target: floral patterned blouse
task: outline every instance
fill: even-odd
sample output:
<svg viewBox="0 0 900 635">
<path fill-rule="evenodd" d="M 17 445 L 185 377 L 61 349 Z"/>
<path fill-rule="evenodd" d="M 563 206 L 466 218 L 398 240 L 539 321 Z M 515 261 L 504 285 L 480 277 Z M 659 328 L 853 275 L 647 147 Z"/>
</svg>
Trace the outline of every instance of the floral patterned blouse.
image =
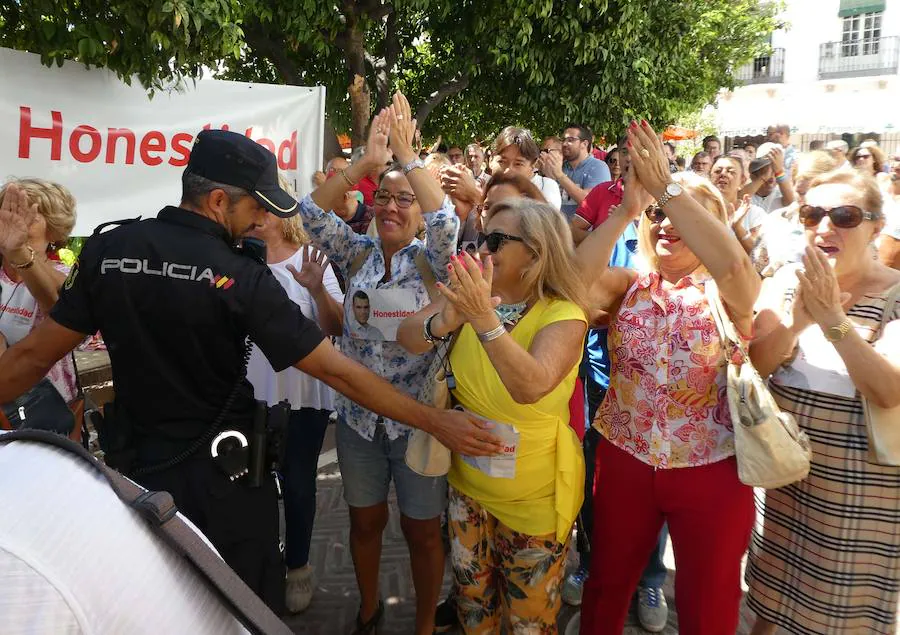
<svg viewBox="0 0 900 635">
<path fill-rule="evenodd" d="M 727 399 L 726 356 L 705 295 L 705 282 L 712 277 L 702 268 L 674 284 L 664 281 L 658 272 L 641 273 L 626 293 L 618 313 L 610 325 L 608 339 L 611 362 L 611 374 L 608 392 L 595 418 L 594 425 L 610 442 L 645 463 L 661 469 L 701 466 L 721 461 L 735 454 L 732 427 Z"/>
<path fill-rule="evenodd" d="M 447 197 L 439 211 L 423 214 L 426 225 L 426 242 L 416 239 L 392 257 L 390 281 L 382 282 L 386 269 L 380 239 L 358 234 L 333 213 L 325 212 L 308 195 L 300 201 L 300 213 L 305 228 L 313 244 L 327 255 L 347 281 L 347 288 L 374 289 L 405 289 L 414 291 L 417 311 L 430 303 L 428 292 L 416 265 L 415 257 L 423 249 L 437 279 L 446 284 L 450 257 L 455 253 L 459 220 Z M 410 354 L 395 341 L 366 340 L 342 337 L 341 351 L 388 381 L 397 389 L 418 399 L 435 351 L 419 355 Z M 408 434 L 411 428 L 398 422 L 381 417 L 338 393 L 334 402 L 338 415 L 365 439 L 372 440 L 378 424 L 383 424 L 388 437 L 393 440 Z M 348 270 L 358 254 L 368 250 L 368 256 L 352 279 L 347 279 Z M 344 302 L 352 301 L 348 292 Z"/>
</svg>

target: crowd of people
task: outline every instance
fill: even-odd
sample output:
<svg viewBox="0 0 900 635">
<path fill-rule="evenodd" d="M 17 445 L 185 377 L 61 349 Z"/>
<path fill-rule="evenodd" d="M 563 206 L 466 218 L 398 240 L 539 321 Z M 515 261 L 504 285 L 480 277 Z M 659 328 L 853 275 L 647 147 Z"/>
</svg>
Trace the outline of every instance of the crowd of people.
<svg viewBox="0 0 900 635">
<path fill-rule="evenodd" d="M 278 344 L 256 319 L 288 324 L 279 307 L 261 302 L 236 309 L 255 343 L 246 373 L 256 399 L 290 406 L 282 479 L 286 530 L 283 584 L 259 593 L 273 608 L 301 614 L 315 596 L 309 548 L 315 519 L 317 458 L 331 418 L 350 521 L 350 545 L 360 598 L 353 634 L 374 634 L 385 619 L 378 574 L 393 482 L 416 591 L 416 635 L 459 629 L 464 633 L 555 633 L 562 602 L 581 608 L 568 633 L 622 633 L 631 605 L 645 630 L 660 633 L 668 623 L 663 555 L 670 540 L 677 565 L 675 596 L 681 633 L 725 635 L 738 629 L 743 556 L 755 633 L 895 632 L 900 592 L 900 468 L 873 463 L 870 457 L 864 401 L 888 410 L 900 406 L 900 303 L 888 302 L 900 279 L 900 155 L 887 155 L 873 140 L 852 149 L 841 139 L 803 153 L 792 145 L 789 126 L 771 126 L 765 142 L 728 150 L 714 135 L 687 161 L 645 121 L 635 122 L 608 148 L 577 122 L 542 140 L 523 127 L 507 126 L 489 143 L 422 150 L 409 104 L 400 93 L 372 120 L 366 145 L 349 157 L 331 157 L 294 210 L 264 204 L 248 187 L 213 178 L 192 160 L 186 171 L 183 207 L 220 222 L 230 241 L 248 235 L 266 242 L 266 265 L 281 292 L 305 315 L 302 329 L 336 339 L 343 355 L 384 381 L 361 389 L 362 375 L 320 370 L 317 342 Z M 64 186 L 35 179 L 13 179 L 0 189 L 0 355 L 7 356 L 43 322 L 54 320 L 84 336 L 97 328 L 115 342 L 120 333 L 79 304 L 92 292 L 84 271 L 75 278 L 51 256 L 74 226 L 75 202 Z M 710 299 L 713 287 L 777 404 L 808 434 L 813 451 L 808 477 L 768 492 L 742 483 L 728 398 L 727 369 L 738 353 L 719 337 Z M 429 432 L 449 450 L 449 468 L 437 474 L 417 472 L 410 460 L 414 429 Z M 444 380 L 457 418 L 425 426 L 426 415 L 403 410 Z M 63 354 L 46 377 L 68 402 L 74 398 L 74 368 Z M 203 205 L 186 195 L 191 175 L 206 175 Z M 243 199 L 259 202 L 250 222 L 235 223 Z M 440 598 L 446 559 L 454 575 L 450 596 Z"/>
</svg>

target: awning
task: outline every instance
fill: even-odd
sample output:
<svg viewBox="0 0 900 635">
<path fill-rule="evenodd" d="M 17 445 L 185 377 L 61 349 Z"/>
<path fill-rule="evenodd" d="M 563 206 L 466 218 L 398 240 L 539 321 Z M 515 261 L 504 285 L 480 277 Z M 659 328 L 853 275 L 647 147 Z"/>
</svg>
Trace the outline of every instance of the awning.
<svg viewBox="0 0 900 635">
<path fill-rule="evenodd" d="M 886 0 L 841 0 L 840 3 L 838 16 L 842 17 L 874 12 L 881 12 L 885 10 Z"/>
<path fill-rule="evenodd" d="M 696 131 L 676 126 L 668 126 L 663 133 L 663 139 L 667 141 L 682 140 L 692 139 L 696 137 L 697 133 Z"/>
</svg>

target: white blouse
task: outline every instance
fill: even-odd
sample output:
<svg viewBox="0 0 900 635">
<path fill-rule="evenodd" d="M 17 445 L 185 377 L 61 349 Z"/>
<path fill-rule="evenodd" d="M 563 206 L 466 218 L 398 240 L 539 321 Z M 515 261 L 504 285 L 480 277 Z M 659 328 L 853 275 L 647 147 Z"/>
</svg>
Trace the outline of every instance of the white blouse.
<svg viewBox="0 0 900 635">
<path fill-rule="evenodd" d="M 298 410 L 302 407 L 323 410 L 334 410 L 334 393 L 332 389 L 320 381 L 292 367 L 276 374 L 260 350 L 254 345 L 248 367 L 247 378 L 254 387 L 256 398 L 265 401 L 271 406 L 285 399 L 290 402 L 292 410 Z M 307 318 L 317 322 L 319 317 L 317 306 L 309 291 L 297 282 L 287 267 L 291 265 L 299 272 L 302 267 L 302 258 L 304 248 L 300 248 L 294 255 L 283 261 L 269 265 L 272 272 L 292 301 L 296 303 Z M 339 304 L 343 303 L 343 295 L 333 269 L 329 266 L 324 275 L 323 282 L 325 289 Z"/>
</svg>

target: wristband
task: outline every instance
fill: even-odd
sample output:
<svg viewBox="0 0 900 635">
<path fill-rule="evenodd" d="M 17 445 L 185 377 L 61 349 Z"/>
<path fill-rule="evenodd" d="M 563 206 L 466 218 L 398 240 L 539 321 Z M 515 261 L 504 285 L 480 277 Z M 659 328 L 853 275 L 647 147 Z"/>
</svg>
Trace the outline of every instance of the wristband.
<svg viewBox="0 0 900 635">
<path fill-rule="evenodd" d="M 482 343 L 486 343 L 496 339 L 500 337 L 506 333 L 506 329 L 502 321 L 498 326 L 493 329 L 484 333 L 477 333 L 479 339 Z"/>
<path fill-rule="evenodd" d="M 436 345 L 437 342 L 445 342 L 451 339 L 449 335 L 441 337 L 435 336 L 432 331 L 432 322 L 440 313 L 435 313 L 425 319 L 423 330 L 423 339 L 433 345 Z"/>
<path fill-rule="evenodd" d="M 18 264 L 11 261 L 9 263 L 13 268 L 21 270 L 30 269 L 34 264 L 36 251 L 29 245 L 24 246 L 29 250 L 30 254 L 29 260 L 22 264 Z"/>
<path fill-rule="evenodd" d="M 782 172 L 775 175 L 775 178 L 777 182 L 781 182 L 785 180 L 787 178 L 787 174 L 784 172 Z"/>
</svg>

